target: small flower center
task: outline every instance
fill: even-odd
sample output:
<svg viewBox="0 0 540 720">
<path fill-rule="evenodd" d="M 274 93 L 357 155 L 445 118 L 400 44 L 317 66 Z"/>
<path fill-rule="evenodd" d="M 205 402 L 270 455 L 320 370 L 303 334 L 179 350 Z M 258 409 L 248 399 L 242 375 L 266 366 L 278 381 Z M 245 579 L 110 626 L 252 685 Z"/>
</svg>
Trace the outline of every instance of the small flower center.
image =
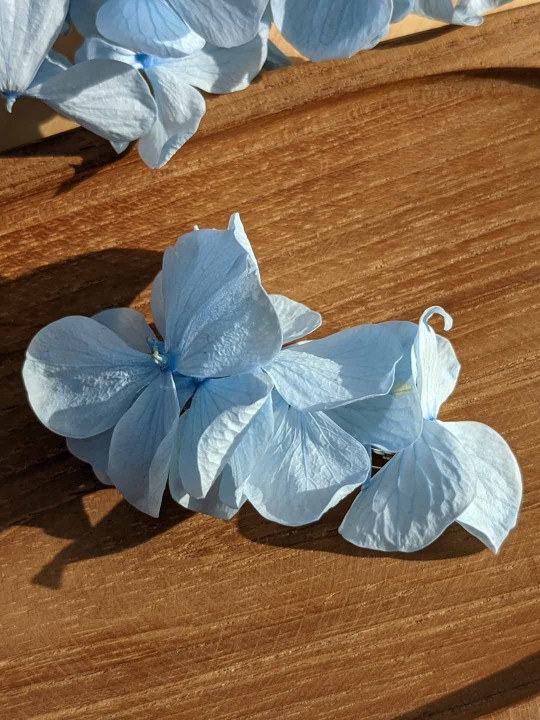
<svg viewBox="0 0 540 720">
<path fill-rule="evenodd" d="M 136 53 L 135 58 L 136 63 L 140 65 L 143 70 L 150 67 L 154 64 L 154 60 L 153 56 L 144 53 Z"/>
<path fill-rule="evenodd" d="M 165 348 L 163 342 L 151 337 L 147 338 L 147 343 L 149 347 L 151 356 L 160 369 L 166 371 L 172 371 L 174 368 L 173 358 L 170 354 L 165 352 Z"/>
</svg>

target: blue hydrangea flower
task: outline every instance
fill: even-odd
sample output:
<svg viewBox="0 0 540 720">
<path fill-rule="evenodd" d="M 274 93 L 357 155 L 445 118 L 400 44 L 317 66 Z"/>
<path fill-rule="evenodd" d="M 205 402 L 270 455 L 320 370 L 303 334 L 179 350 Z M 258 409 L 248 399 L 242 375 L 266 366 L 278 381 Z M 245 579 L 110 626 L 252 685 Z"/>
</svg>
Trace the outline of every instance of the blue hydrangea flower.
<svg viewBox="0 0 540 720">
<path fill-rule="evenodd" d="M 0 4 L 0 25 L 3 40 L 0 44 L 0 91 L 10 111 L 17 98 L 24 95 L 42 100 L 58 112 L 99 135 L 117 143 L 129 142 L 148 132 L 154 123 L 156 115 L 155 103 L 144 80 L 138 71 L 116 61 L 104 60 L 83 63 L 73 67 L 60 55 L 51 51 L 52 45 L 63 29 L 68 9 L 68 0 L 43 0 L 36 2 L 29 0 L 3 0 Z M 114 106 L 114 114 L 108 110 Z"/>
<path fill-rule="evenodd" d="M 177 57 L 199 50 L 207 43 L 217 47 L 230 48 L 246 44 L 256 36 L 263 13 L 269 0 L 72 0 L 71 16 L 76 27 L 85 36 L 96 35 L 95 29 L 112 43 L 148 54 L 163 57 Z"/>
<path fill-rule="evenodd" d="M 271 0 L 271 7 L 275 24 L 285 38 L 289 42 L 303 55 L 315 61 L 349 57 L 361 50 L 374 47 L 387 32 L 390 23 L 401 16 L 403 2 L 399 2 L 399 7 L 394 18 L 394 3 L 390 0 L 301 0 Z"/>
<path fill-rule="evenodd" d="M 170 458 L 177 437 L 187 425 L 179 414 L 189 402 L 190 437 L 195 445 L 187 445 L 182 463 L 188 465 L 194 451 L 204 453 L 205 472 L 219 471 L 220 456 L 269 395 L 271 384 L 258 368 L 272 360 L 281 346 L 281 330 L 273 305 L 262 287 L 241 238 L 237 238 L 233 223 L 228 231 L 195 231 L 180 238 L 176 246 L 165 251 L 162 272 L 153 289 L 152 306 L 155 324 L 163 339 L 157 337 L 139 313 L 125 308 L 106 311 L 93 318 L 68 317 L 48 325 L 35 336 L 28 349 L 23 375 L 30 402 L 39 419 L 51 430 L 68 438 L 68 448 L 78 457 L 92 464 L 99 478 L 115 485 L 129 502 L 150 515 L 157 516 L 169 473 Z"/>
<path fill-rule="evenodd" d="M 88 38 L 77 53 L 76 58 L 80 61 L 96 58 L 121 61 L 127 63 L 144 72 L 153 90 L 157 108 L 157 115 L 154 125 L 139 141 L 139 155 L 150 168 L 161 168 L 196 131 L 205 112 L 205 101 L 198 90 L 219 94 L 237 91 L 247 87 L 253 78 L 258 74 L 266 59 L 269 27 L 268 22 L 262 22 L 255 38 L 245 45 L 228 49 L 214 47 L 208 44 L 201 49 L 177 58 L 163 58 L 114 46 L 98 38 Z M 118 151 L 125 149 L 125 145 L 114 145 Z"/>
<path fill-rule="evenodd" d="M 512 0 L 460 0 L 456 3 L 451 0 L 415 0 L 413 10 L 416 14 L 441 21 L 441 22 L 453 24 L 479 26 L 483 21 L 482 15 L 486 12 L 508 3 Z"/>
<path fill-rule="evenodd" d="M 397 453 L 375 476 L 369 487 L 363 490 L 353 503 L 340 528 L 342 536 L 357 546 L 378 550 L 413 552 L 430 544 L 451 524 L 456 521 L 496 552 L 516 522 L 522 492 L 520 471 L 515 458 L 505 441 L 491 428 L 476 422 L 444 422 L 437 420 L 439 408 L 455 388 L 460 367 L 449 340 L 435 334 L 428 321 L 435 312 L 444 317 L 446 331 L 453 325 L 450 316 L 440 307 L 432 307 L 425 311 L 420 321 L 413 348 L 413 370 L 423 415 L 422 433 L 411 446 Z"/>
</svg>

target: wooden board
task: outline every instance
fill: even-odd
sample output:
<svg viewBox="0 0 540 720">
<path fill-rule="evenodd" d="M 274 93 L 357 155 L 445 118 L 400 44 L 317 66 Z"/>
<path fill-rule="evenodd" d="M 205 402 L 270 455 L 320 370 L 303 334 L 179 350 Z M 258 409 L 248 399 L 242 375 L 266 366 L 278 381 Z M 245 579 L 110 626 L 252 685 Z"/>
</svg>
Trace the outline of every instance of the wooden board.
<svg viewBox="0 0 540 720">
<path fill-rule="evenodd" d="M 11 115 L 5 110 L 4 105 L 0 101 L 0 152 L 9 149 L 31 143 L 45 137 L 49 137 L 76 127 L 75 123 L 54 113 L 48 106 L 41 102 L 27 98 L 23 98 L 17 102 Z M 441 27 L 442 23 L 434 21 L 411 14 L 401 21 L 392 25 L 387 39 L 393 39 L 417 34 L 436 27 Z M 71 58 L 80 41 L 76 33 L 72 32 L 66 37 L 61 37 L 57 43 L 59 51 Z M 272 39 L 282 50 L 292 58 L 297 59 L 301 57 L 279 34 L 274 27 L 272 33 Z M 498 8 L 493 12 L 503 12 L 509 9 L 535 4 L 540 0 L 515 0 Z"/>
<path fill-rule="evenodd" d="M 540 7 L 502 13 L 480 29 L 442 29 L 415 45 L 398 40 L 346 62 L 301 66 L 267 75 L 243 94 L 214 99 L 199 133 L 163 171 L 149 172 L 132 149 L 118 160 L 108 145 L 80 129 L 1 157 L 0 216 L 2 353 L 0 407 L 1 598 L 0 717 L 10 720 L 208 719 L 233 720 L 471 720 L 537 720 L 540 715 L 539 418 L 540 304 L 538 290 L 540 246 Z M 497 557 L 456 526 L 425 551 L 408 556 L 364 552 L 344 543 L 336 532 L 347 501 L 314 526 L 296 529 L 275 526 L 246 506 L 230 524 L 190 514 L 167 500 L 159 521 L 145 517 L 95 481 L 89 469 L 69 456 L 61 439 L 41 428 L 26 404 L 19 371 L 29 338 L 44 324 L 69 313 L 90 314 L 110 306 L 128 305 L 148 311 L 148 285 L 159 267 L 161 250 L 193 225 L 222 227 L 235 209 L 242 213 L 269 291 L 286 293 L 324 313 L 324 333 L 362 322 L 417 318 L 428 304 L 442 304 L 455 318 L 452 339 L 463 366 L 462 379 L 441 417 L 485 421 L 503 434 L 517 453 L 526 483 L 520 524 Z"/>
</svg>

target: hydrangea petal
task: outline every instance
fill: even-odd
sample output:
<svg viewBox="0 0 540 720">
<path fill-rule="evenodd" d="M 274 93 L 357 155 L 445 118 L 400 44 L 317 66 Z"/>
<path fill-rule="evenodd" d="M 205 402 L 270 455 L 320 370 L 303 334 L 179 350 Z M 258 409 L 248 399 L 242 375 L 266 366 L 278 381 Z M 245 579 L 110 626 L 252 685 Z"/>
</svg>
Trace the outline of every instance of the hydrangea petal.
<svg viewBox="0 0 540 720">
<path fill-rule="evenodd" d="M 161 458 L 157 468 L 151 469 L 152 463 L 163 441 L 175 426 L 180 411 L 175 386 L 170 373 L 161 372 L 140 395 L 114 428 L 109 455 L 108 474 L 114 485 L 130 503 L 145 513 L 157 518 L 168 477 L 168 463 Z M 169 458 L 172 451 L 172 443 L 169 443 Z"/>
<path fill-rule="evenodd" d="M 161 336 L 165 338 L 166 326 L 165 310 L 163 292 L 163 279 L 162 272 L 159 272 L 152 284 L 150 301 L 153 320 L 156 327 Z"/>
<path fill-rule="evenodd" d="M 196 231 L 183 237 L 175 248 L 166 250 L 163 267 L 163 293 L 166 312 L 166 337 L 168 346 L 173 349 L 177 357 L 177 368 L 182 374 L 195 377 L 219 377 L 241 373 L 267 363 L 275 356 L 281 345 L 281 333 L 278 320 L 269 297 L 264 291 L 254 270 L 246 271 L 247 259 L 244 249 L 238 244 L 232 231 Z"/>
<path fill-rule="evenodd" d="M 251 420 L 228 460 L 228 464 L 223 468 L 219 490 L 220 499 L 230 507 L 240 507 L 244 499 L 243 489 L 247 479 L 256 468 L 258 462 L 272 438 L 274 430 L 274 417 L 272 397 L 270 393 L 264 402 Z"/>
<path fill-rule="evenodd" d="M 185 82 L 175 66 L 173 64 L 155 66 L 147 69 L 146 74 L 152 86 L 157 107 L 157 118 L 150 132 L 143 136 L 139 142 L 139 154 L 147 166 L 154 169 L 163 167 L 170 159 L 195 133 L 206 110 L 205 102 L 200 93 Z"/>
<path fill-rule="evenodd" d="M 245 44 L 252 40 L 258 32 L 260 23 L 269 0 L 169 0 L 170 5 L 174 8 L 191 29 L 201 36 L 209 43 L 219 47 L 230 48 Z"/>
<path fill-rule="evenodd" d="M 71 0 L 69 13 L 71 21 L 80 35 L 85 38 L 94 37 L 98 35 L 98 30 L 96 24 L 96 19 L 98 11 L 107 0 Z"/>
<path fill-rule="evenodd" d="M 230 49 L 217 47 L 207 44 L 201 50 L 188 54 L 174 62 L 175 69 L 184 81 L 206 92 L 218 94 L 234 92 L 246 88 L 259 73 L 266 59 L 268 29 L 263 25 L 261 30 L 250 42 Z"/>
<path fill-rule="evenodd" d="M 420 15 L 438 20 L 446 23 L 477 26 L 483 22 L 482 14 L 508 3 L 512 0 L 460 0 L 455 4 L 450 0 L 416 0 L 414 7 L 414 12 Z"/>
<path fill-rule="evenodd" d="M 107 327 L 131 347 L 143 353 L 149 353 L 148 338 L 155 339 L 155 335 L 140 312 L 127 308 L 113 308 L 101 312 L 93 316 L 93 319 L 99 322 Z"/>
<path fill-rule="evenodd" d="M 508 534 L 516 525 L 522 494 L 521 473 L 516 459 L 506 442 L 495 430 L 483 424 L 475 422 L 450 422 L 443 425 L 454 435 L 469 454 L 476 470 L 477 484 L 476 495 L 471 503 L 457 519 L 462 526 L 486 545 L 492 552 L 497 553 Z"/>
<path fill-rule="evenodd" d="M 222 501 L 219 495 L 220 482 L 219 479 L 213 484 L 205 498 L 195 498 L 182 489 L 181 479 L 178 473 L 178 467 L 172 471 L 175 473 L 174 478 L 171 474 L 171 484 L 174 484 L 175 490 L 175 500 L 183 507 L 191 511 L 203 514 L 224 520 L 229 520 L 233 518 L 238 511 L 239 507 L 231 507 Z"/>
<path fill-rule="evenodd" d="M 69 8 L 69 0 L 1 0 L 0 5 L 0 93 L 23 93 L 29 86 L 62 29 Z"/>
<path fill-rule="evenodd" d="M 98 9 L 96 21 L 97 27 L 101 35 L 115 43 L 135 51 L 166 58 L 175 57 L 198 50 L 204 46 L 205 40 L 190 29 L 166 0 L 108 0 Z"/>
<path fill-rule="evenodd" d="M 322 412 L 305 413 L 295 410 L 274 394 L 275 424 L 275 435 L 245 485 L 244 490 L 246 496 L 260 514 L 272 521 L 291 526 L 297 526 L 314 522 L 370 476 L 371 461 L 364 447 L 341 429 L 327 416 Z"/>
<path fill-rule="evenodd" d="M 393 10 L 391 20 L 391 24 L 399 21 L 406 17 L 413 9 L 414 3 L 415 5 L 415 0 L 393 0 Z"/>
<path fill-rule="evenodd" d="M 441 315 L 444 319 L 444 325 L 446 332 L 452 328 L 452 318 L 445 310 L 439 307 L 431 307 L 424 312 L 420 320 L 413 351 L 415 362 L 413 368 L 416 372 L 416 382 L 424 417 L 430 419 L 436 418 L 440 407 L 452 392 L 457 382 L 460 366 L 452 347 L 448 340 L 437 335 L 429 324 L 429 319 L 435 314 Z"/>
<path fill-rule="evenodd" d="M 69 452 L 80 460 L 91 465 L 94 473 L 99 480 L 104 484 L 111 485 L 112 483 L 108 475 L 108 469 L 109 451 L 113 432 L 112 428 L 100 434 L 87 438 L 80 439 L 76 438 L 66 438 L 66 442 Z"/>
<path fill-rule="evenodd" d="M 420 437 L 413 445 L 397 454 L 377 473 L 368 487 L 363 489 L 352 505 L 338 530 L 345 539 L 357 546 L 377 550 L 411 552 L 422 549 L 438 538 L 445 529 L 457 519 L 473 500 L 476 490 L 476 474 L 474 465 L 466 449 L 444 425 L 436 421 L 426 421 Z"/>
<path fill-rule="evenodd" d="M 319 313 L 311 310 L 308 307 L 285 296 L 273 293 L 270 297 L 279 320 L 284 344 L 297 340 L 313 332 L 321 326 L 322 322 L 322 318 Z"/>
<path fill-rule="evenodd" d="M 59 113 L 77 122 L 84 127 L 112 142 L 119 143 L 134 140 L 149 132 L 156 118 L 156 109 L 155 102 L 146 83 L 138 71 L 123 62 L 95 59 L 72 66 L 61 75 L 52 78 L 29 89 L 27 94 L 44 101 Z"/>
<path fill-rule="evenodd" d="M 179 474 L 182 484 L 182 489 L 171 486 L 171 493 L 176 499 L 184 490 L 195 498 L 205 497 L 226 463 L 251 421 L 265 401 L 270 391 L 271 387 L 262 373 L 247 373 L 234 377 L 206 380 L 200 385 L 192 399 L 190 407 L 180 418 L 178 437 L 178 457 L 173 461 L 179 464 Z"/>
<path fill-rule="evenodd" d="M 41 83 L 53 77 L 60 75 L 71 66 L 70 64 L 64 56 L 57 52 L 51 50 L 45 58 L 33 80 L 32 85 Z"/>
<path fill-rule="evenodd" d="M 84 41 L 75 52 L 75 61 L 79 63 L 90 60 L 99 59 L 114 60 L 128 64 L 141 70 L 143 65 L 138 58 L 136 53 L 131 50 L 111 44 L 99 37 L 92 36 L 85 39 Z"/>
<path fill-rule="evenodd" d="M 31 406 L 42 423 L 52 431 L 67 437 L 84 438 L 100 434 L 114 425 L 130 406 L 136 396 L 155 376 L 159 370 L 149 354 L 145 355 L 133 349 L 102 324 L 86 317 L 70 316 L 50 324 L 37 333 L 29 345 L 23 370 L 23 376 Z"/>
<path fill-rule="evenodd" d="M 273 15 L 276 25 L 285 38 L 301 53 L 312 60 L 319 61 L 329 59 L 350 57 L 362 49 L 372 47 L 376 39 L 385 33 L 392 17 L 393 7 L 392 0 L 317 0 L 271 0 Z"/>
<path fill-rule="evenodd" d="M 394 382 L 395 368 L 403 353 L 401 344 L 393 332 L 383 325 L 365 325 L 348 329 L 318 340 L 310 341 L 293 346 L 282 351 L 268 370 L 279 392 L 289 404 L 299 410 L 317 410 L 328 409 L 358 400 L 389 392 Z"/>
</svg>

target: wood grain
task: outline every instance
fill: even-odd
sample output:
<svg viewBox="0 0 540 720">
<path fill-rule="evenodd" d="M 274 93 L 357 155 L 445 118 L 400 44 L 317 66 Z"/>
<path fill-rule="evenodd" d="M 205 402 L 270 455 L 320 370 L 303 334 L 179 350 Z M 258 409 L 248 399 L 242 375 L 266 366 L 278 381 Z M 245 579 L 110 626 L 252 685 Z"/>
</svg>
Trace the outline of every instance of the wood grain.
<svg viewBox="0 0 540 720">
<path fill-rule="evenodd" d="M 241 95 L 214 99 L 200 132 L 164 170 L 152 173 L 143 167 L 134 149 L 118 160 L 106 145 L 80 129 L 1 158 L 0 216 L 2 353 L 0 407 L 1 591 L 0 716 L 9 720 L 205 719 L 242 720 L 474 720 L 537 720 L 540 715 L 539 449 L 540 65 L 540 8 L 502 12 L 481 29 L 436 31 L 414 46 L 398 40 L 346 62 L 303 66 L 270 74 Z M 461 383 L 443 410 L 443 418 L 480 420 L 497 428 L 515 449 L 524 474 L 525 494 L 519 526 L 496 557 L 456 526 L 425 551 L 409 556 L 366 553 L 344 543 L 336 532 L 347 501 L 314 526 L 290 530 L 267 522 L 246 506 L 230 524 L 184 512 L 168 498 L 159 521 L 144 517 L 94 480 L 89 470 L 67 454 L 62 439 L 43 430 L 26 405 L 19 374 L 25 345 L 42 325 L 68 313 L 91 313 L 120 303 L 148 311 L 148 286 L 159 265 L 159 252 L 192 225 L 221 227 L 234 210 L 240 210 L 259 259 L 268 291 L 286 293 L 324 313 L 326 333 L 360 322 L 418 318 L 427 304 L 442 304 L 455 318 L 452 339 L 463 366 Z"/>
</svg>

